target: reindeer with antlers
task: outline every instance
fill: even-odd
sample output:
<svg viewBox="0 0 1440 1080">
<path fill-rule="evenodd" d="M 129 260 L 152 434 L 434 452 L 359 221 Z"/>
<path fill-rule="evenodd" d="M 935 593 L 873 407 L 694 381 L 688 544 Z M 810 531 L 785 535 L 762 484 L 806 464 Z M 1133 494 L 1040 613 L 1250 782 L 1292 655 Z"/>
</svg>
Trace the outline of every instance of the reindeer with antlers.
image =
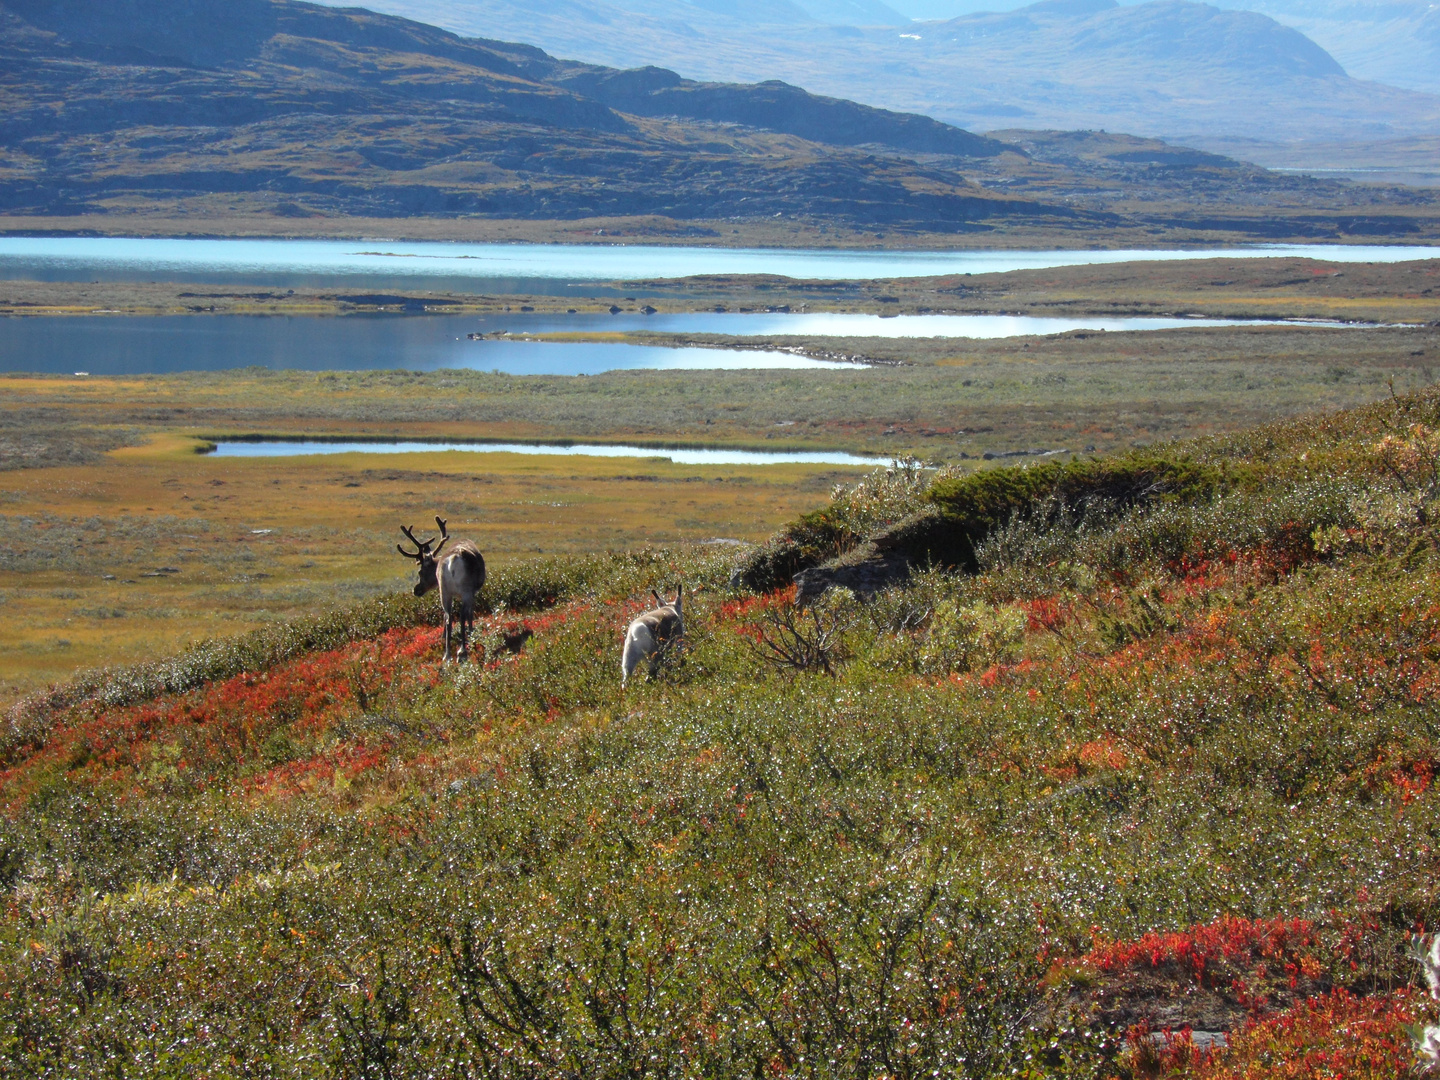
<svg viewBox="0 0 1440 1080">
<path fill-rule="evenodd" d="M 469 540 L 457 540 L 442 557 L 441 550 L 450 541 L 446 519 L 435 518 L 441 536 L 423 541 L 416 538 L 411 527 L 401 526 L 402 531 L 417 550 L 412 552 L 397 544 L 399 553 L 418 562 L 418 578 L 413 592 L 417 597 L 439 588 L 444 634 L 444 661 L 451 660 L 451 632 L 454 605 L 459 603 L 459 654 L 468 654 L 469 633 L 473 627 L 477 595 L 483 586 L 486 578 L 485 562 L 477 547 Z"/>
</svg>

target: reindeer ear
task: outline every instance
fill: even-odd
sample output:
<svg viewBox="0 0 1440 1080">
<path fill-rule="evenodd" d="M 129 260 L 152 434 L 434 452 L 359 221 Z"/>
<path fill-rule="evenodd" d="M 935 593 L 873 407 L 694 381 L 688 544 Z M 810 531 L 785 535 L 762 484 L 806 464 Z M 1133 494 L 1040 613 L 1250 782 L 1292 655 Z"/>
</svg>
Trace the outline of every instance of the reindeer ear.
<svg viewBox="0 0 1440 1080">
<path fill-rule="evenodd" d="M 655 602 L 657 608 L 666 606 L 660 595 L 656 590 L 652 589 L 651 591 L 651 595 Z"/>
</svg>

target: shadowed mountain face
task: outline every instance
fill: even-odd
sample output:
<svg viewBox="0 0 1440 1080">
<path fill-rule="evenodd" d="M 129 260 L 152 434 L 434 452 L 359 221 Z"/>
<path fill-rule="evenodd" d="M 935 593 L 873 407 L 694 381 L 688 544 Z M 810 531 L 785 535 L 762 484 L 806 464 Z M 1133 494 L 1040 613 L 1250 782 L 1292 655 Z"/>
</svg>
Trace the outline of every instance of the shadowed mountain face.
<svg viewBox="0 0 1440 1080">
<path fill-rule="evenodd" d="M 282 0 L 127 0 L 108 6 L 69 0 L 3 0 L 0 20 L 0 209 L 46 212 L 204 195 L 304 196 L 309 207 L 364 214 L 471 213 L 543 218 L 652 214 L 685 218 L 806 214 L 858 222 L 957 231 L 996 216 L 1073 217 L 1074 212 L 987 193 L 952 170 L 845 148 L 858 143 L 882 143 L 933 154 L 998 154 L 1005 146 L 932 121 L 819 98 L 787 86 L 704 86 L 663 71 L 621 73 L 559 61 L 533 48 L 457 37 L 432 27 L 358 10 L 338 10 Z"/>
<path fill-rule="evenodd" d="M 214 66 L 252 55 L 279 30 L 279 15 L 270 5 L 245 1 L 221 5 L 201 0 L 182 0 L 164 5 L 150 0 L 107 0 L 103 4 L 87 0 L 7 0 L 3 7 L 35 27 L 63 35 L 88 56 L 122 61 L 129 56 L 139 59 L 166 58 L 193 65 Z"/>
<path fill-rule="evenodd" d="M 1147 241 L 1159 236 L 1258 238 L 1428 235 L 1431 207 L 1413 195 L 1284 177 L 1221 157 L 1111 136 L 1016 133 L 1005 141 L 984 138 L 921 116 L 890 113 L 771 82 L 743 85 L 692 82 L 660 67 L 624 71 L 561 60 L 532 47 L 456 36 L 436 28 L 356 9 L 340 10 L 287 0 L 128 0 L 112 8 L 65 0 L 0 0 L 0 211 L 15 213 L 131 212 L 377 216 L 479 216 L 554 220 L 650 216 L 687 220 L 802 218 L 854 227 L 957 233 L 1021 224 L 1053 230 L 1139 229 Z"/>
<path fill-rule="evenodd" d="M 466 32 L 504 35 L 585 60 L 624 67 L 658 63 L 694 78 L 749 82 L 778 77 L 812 91 L 927 115 L 969 128 L 1018 123 L 1037 128 L 1101 128 L 1164 137 L 1331 141 L 1425 133 L 1440 121 L 1440 98 L 1356 81 L 1314 41 L 1264 15 L 1178 0 L 1119 5 L 1112 0 L 1053 0 L 1010 11 L 890 27 L 827 26 L 781 14 L 748 20 L 720 15 L 700 17 L 693 4 L 640 0 L 375 0 L 380 8 Z"/>
</svg>

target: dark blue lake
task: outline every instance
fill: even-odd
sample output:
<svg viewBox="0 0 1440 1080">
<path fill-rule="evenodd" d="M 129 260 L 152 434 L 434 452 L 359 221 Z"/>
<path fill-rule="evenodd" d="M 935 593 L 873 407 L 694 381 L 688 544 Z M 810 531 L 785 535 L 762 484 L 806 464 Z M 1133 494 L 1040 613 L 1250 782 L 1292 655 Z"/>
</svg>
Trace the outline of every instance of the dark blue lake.
<svg viewBox="0 0 1440 1080">
<path fill-rule="evenodd" d="M 459 369 L 497 370 L 516 375 L 591 375 L 618 369 L 712 369 L 833 368 L 847 366 L 774 351 L 652 347 L 615 343 L 557 343 L 469 338 L 472 333 L 637 330 L 744 335 L 796 334 L 889 337 L 956 337 L 989 338 L 1059 333 L 1080 328 L 1105 331 L 1160 330 L 1234 324 L 1234 320 L 1137 318 L 1043 318 L 1000 316 L 883 316 L 842 314 L 521 315 L 485 315 L 237 316 L 233 315 L 0 317 L 0 371 L 117 375 L 261 367 L 304 370 Z"/>
</svg>

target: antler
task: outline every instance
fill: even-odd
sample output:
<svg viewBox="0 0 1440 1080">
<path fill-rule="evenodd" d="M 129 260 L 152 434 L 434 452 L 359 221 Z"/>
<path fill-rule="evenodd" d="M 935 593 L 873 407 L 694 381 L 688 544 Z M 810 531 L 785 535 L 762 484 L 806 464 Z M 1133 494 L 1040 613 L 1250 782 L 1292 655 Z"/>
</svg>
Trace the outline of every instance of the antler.
<svg viewBox="0 0 1440 1080">
<path fill-rule="evenodd" d="M 423 541 L 418 540 L 413 534 L 413 527 L 401 526 L 401 530 L 417 548 L 416 552 L 407 552 L 402 545 L 397 544 L 397 550 L 403 555 L 409 558 L 420 560 L 430 553 L 430 548 L 435 542 L 434 538 Z"/>
<path fill-rule="evenodd" d="M 448 541 L 447 519 L 442 519 L 437 515 L 435 520 L 441 531 L 441 536 L 438 543 L 435 547 L 434 554 L 438 555 L 440 551 Z"/>
</svg>

